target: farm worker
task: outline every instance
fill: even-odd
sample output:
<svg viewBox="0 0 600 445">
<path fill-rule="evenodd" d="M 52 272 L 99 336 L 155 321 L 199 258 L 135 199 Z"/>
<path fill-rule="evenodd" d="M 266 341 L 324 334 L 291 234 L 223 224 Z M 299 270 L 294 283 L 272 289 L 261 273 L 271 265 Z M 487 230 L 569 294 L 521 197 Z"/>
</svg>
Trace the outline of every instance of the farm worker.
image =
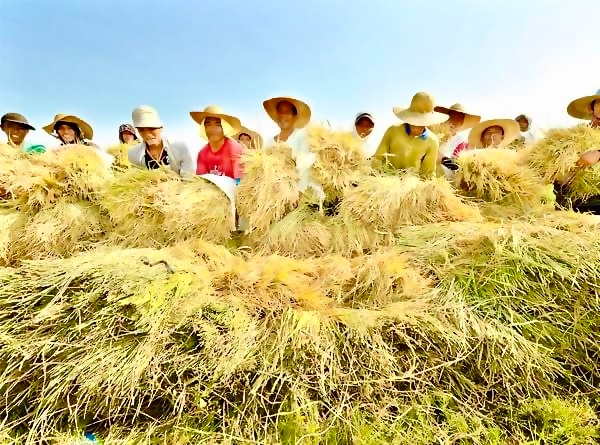
<svg viewBox="0 0 600 445">
<path fill-rule="evenodd" d="M 25 143 L 25 139 L 29 131 L 35 131 L 35 129 L 22 114 L 11 112 L 11 113 L 4 114 L 0 120 L 0 128 L 7 134 L 8 144 L 16 148 L 20 148 L 29 153 L 38 153 L 45 152 L 45 148 L 41 145 L 29 145 Z"/>
<path fill-rule="evenodd" d="M 157 169 L 163 166 L 167 166 L 181 176 L 190 176 L 194 174 L 196 169 L 192 156 L 186 144 L 177 142 L 172 142 L 162 136 L 163 124 L 158 113 L 153 107 L 143 105 L 136 108 L 132 111 L 132 118 L 133 124 L 142 138 L 142 142 L 135 145 L 128 151 L 128 159 L 131 164 L 148 169 Z"/>
<path fill-rule="evenodd" d="M 229 177 L 239 183 L 242 175 L 242 167 L 240 158 L 245 147 L 233 138 L 242 128 L 240 120 L 233 116 L 225 113 L 221 107 L 214 105 L 206 107 L 203 111 L 190 111 L 191 118 L 200 125 L 200 132 L 208 142 L 199 152 L 196 161 L 196 175 L 202 175 L 209 174 Z"/>
<path fill-rule="evenodd" d="M 122 124 L 119 128 L 119 142 L 127 144 L 131 144 L 139 140 L 136 134 L 135 130 L 133 126 L 129 124 Z"/>
<path fill-rule="evenodd" d="M 67 148 L 65 147 L 72 144 L 86 145 L 98 149 L 99 147 L 91 141 L 93 137 L 93 130 L 91 126 L 82 119 L 72 114 L 57 114 L 54 118 L 53 122 L 43 127 L 46 132 L 61 141 L 61 149 Z"/>
<path fill-rule="evenodd" d="M 291 96 L 280 96 L 264 100 L 263 106 L 267 114 L 279 127 L 281 131 L 276 135 L 265 140 L 265 149 L 277 144 L 283 144 L 291 149 L 291 155 L 295 162 L 300 179 L 298 185 L 298 190 L 302 193 L 311 188 L 316 194 L 318 199 L 322 201 L 326 198 L 323 188 L 312 177 L 310 170 L 316 161 L 316 156 L 310 149 L 308 142 L 308 136 L 305 128 L 311 120 L 311 108 L 304 102 Z"/>
<path fill-rule="evenodd" d="M 263 143 L 262 138 L 259 134 L 250 129 L 246 127 L 242 126 L 241 130 L 235 135 L 232 137 L 242 144 L 245 148 L 250 149 L 258 149 L 262 148 Z"/>
<path fill-rule="evenodd" d="M 451 138 L 444 145 L 440 147 L 438 157 L 438 163 L 442 164 L 444 173 L 447 177 L 451 177 L 452 168 L 447 168 L 443 163 L 448 163 L 447 159 L 451 159 L 457 156 L 463 150 L 467 148 L 468 144 L 468 130 L 481 121 L 481 116 L 467 112 L 465 106 L 459 103 L 457 103 L 448 108 L 440 106 L 435 107 L 435 111 L 445 114 L 449 116 L 448 123 L 450 127 Z"/>
<path fill-rule="evenodd" d="M 534 142 L 537 138 L 537 134 L 532 127 L 532 119 L 528 115 L 522 114 L 515 118 L 520 127 L 521 134 L 518 139 L 523 142 L 528 143 Z"/>
<path fill-rule="evenodd" d="M 567 109 L 568 114 L 573 117 L 579 119 L 590 120 L 590 127 L 600 129 L 600 90 L 598 90 L 595 95 L 582 97 L 575 100 L 570 103 Z M 585 152 L 577 162 L 577 167 L 584 169 L 594 165 L 600 161 L 600 151 L 596 150 L 591 150 L 586 152 Z"/>
<path fill-rule="evenodd" d="M 520 136 L 520 128 L 518 123 L 512 119 L 494 119 L 481 122 L 473 127 L 470 132 L 468 138 L 468 149 L 495 148 L 504 148 L 510 144 Z"/>
<path fill-rule="evenodd" d="M 375 125 L 374 120 L 371 114 L 366 112 L 361 112 L 356 115 L 353 129 L 352 133 L 355 139 L 357 139 L 362 145 L 365 156 L 369 158 L 372 156 L 374 150 L 371 149 L 370 139 Z"/>
<path fill-rule="evenodd" d="M 373 157 L 373 164 L 374 168 L 380 168 L 384 165 L 397 169 L 415 169 L 425 176 L 434 175 L 439 147 L 439 141 L 437 136 L 425 127 L 432 125 L 439 124 L 448 120 L 448 115 L 434 111 L 434 99 L 429 93 L 419 92 L 412 99 L 410 106 L 406 108 L 395 107 L 393 110 L 395 115 L 405 123 L 390 126 L 386 131 Z"/>
</svg>

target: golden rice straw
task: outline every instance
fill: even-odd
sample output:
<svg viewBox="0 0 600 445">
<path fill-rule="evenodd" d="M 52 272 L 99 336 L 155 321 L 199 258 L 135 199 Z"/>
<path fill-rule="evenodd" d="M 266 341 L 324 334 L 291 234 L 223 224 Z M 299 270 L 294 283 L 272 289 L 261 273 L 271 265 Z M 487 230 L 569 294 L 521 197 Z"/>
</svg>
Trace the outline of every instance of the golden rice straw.
<svg viewBox="0 0 600 445">
<path fill-rule="evenodd" d="M 101 196 L 100 204 L 109 214 L 114 226 L 113 241 L 132 247 L 156 246 L 174 243 L 193 238 L 200 238 L 214 242 L 226 242 L 234 225 L 234 220 L 229 199 L 217 186 L 202 178 L 181 179 L 169 169 L 148 170 L 138 169 L 131 169 L 119 175 L 105 190 Z"/>
<path fill-rule="evenodd" d="M 12 250 L 18 259 L 43 259 L 49 257 L 66 257 L 91 248 L 105 236 L 106 222 L 102 216 L 99 207 L 89 202 L 79 202 L 75 203 L 60 200 L 51 207 L 45 208 L 29 218 L 13 236 Z"/>
<path fill-rule="evenodd" d="M 569 182 L 566 192 L 568 198 L 575 200 L 584 200 L 592 196 L 600 195 L 600 163 L 587 170 L 576 169 L 576 163 L 584 152 L 592 150 L 600 150 L 600 130 L 592 128 L 585 124 L 565 129 L 561 128 L 553 129 L 545 132 L 545 137 L 536 142 L 524 151 L 530 166 L 533 169 L 549 183 L 564 183 Z"/>
<path fill-rule="evenodd" d="M 27 218 L 24 214 L 11 207 L 7 206 L 8 207 L 0 207 L 0 266 L 7 266 L 11 264 L 13 260 L 13 243 L 16 235 L 24 226 Z"/>
<path fill-rule="evenodd" d="M 241 157 L 244 167 L 244 176 L 237 190 L 237 209 L 241 219 L 247 221 L 250 230 L 255 229 L 262 233 L 266 233 L 270 226 L 280 220 L 298 204 L 300 196 L 298 189 L 299 176 L 289 148 L 282 146 L 261 150 L 255 150 L 247 152 Z"/>
<path fill-rule="evenodd" d="M 441 146 L 450 140 L 453 136 L 453 131 L 449 122 L 447 121 L 442 123 L 429 126 L 428 129 L 432 132 L 438 136 L 440 146 Z"/>
<path fill-rule="evenodd" d="M 501 202 L 535 205 L 540 204 L 545 188 L 541 177 L 537 175 L 535 171 L 528 167 L 524 161 L 522 155 L 513 150 L 504 148 L 487 148 L 489 149 L 474 150 L 466 152 L 457 158 L 458 169 L 454 178 L 456 187 L 467 192 L 471 196 L 492 202 Z"/>
<path fill-rule="evenodd" d="M 309 144 L 311 151 L 315 153 L 317 159 L 311 170 L 312 175 L 316 182 L 322 185 L 329 199 L 341 196 L 344 189 L 356 181 L 360 175 L 368 174 L 371 170 L 370 164 L 367 160 L 361 145 L 351 133 L 345 132 L 333 132 L 323 127 L 311 127 L 308 131 Z"/>
<path fill-rule="evenodd" d="M 340 205 L 340 216 L 347 221 L 354 219 L 367 225 L 373 230 L 392 233 L 406 225 L 418 225 L 444 221 L 481 220 L 481 214 L 477 208 L 464 202 L 462 198 L 456 195 L 450 184 L 443 178 L 435 178 L 423 180 L 410 173 L 401 175 L 383 176 L 384 175 L 362 177 L 357 186 L 348 188 Z"/>
<path fill-rule="evenodd" d="M 129 162 L 128 155 L 129 150 L 133 147 L 133 144 L 122 143 L 117 145 L 112 146 L 107 149 L 107 152 L 115 158 L 113 166 L 118 169 L 125 169 L 131 167 L 131 163 Z"/>
</svg>

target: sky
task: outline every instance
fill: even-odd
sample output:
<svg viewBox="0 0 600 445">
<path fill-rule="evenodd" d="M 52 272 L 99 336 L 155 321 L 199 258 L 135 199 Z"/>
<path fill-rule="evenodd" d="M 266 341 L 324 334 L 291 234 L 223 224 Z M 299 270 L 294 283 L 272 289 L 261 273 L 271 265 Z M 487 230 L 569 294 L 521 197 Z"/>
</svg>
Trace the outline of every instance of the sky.
<svg viewBox="0 0 600 445">
<path fill-rule="evenodd" d="M 408 106 L 416 91 L 431 92 L 439 105 L 450 106 L 458 101 L 483 118 L 513 118 L 522 113 L 530 114 L 539 128 L 575 124 L 565 111 L 570 100 L 595 93 L 600 87 L 600 52 L 597 42 L 600 31 L 600 0 L 282 0 L 278 3 L 273 0 L 0 0 L 0 114 L 12 111 L 23 113 L 38 129 L 27 140 L 53 145 L 57 143 L 40 129 L 58 113 L 75 114 L 95 127 L 94 141 L 105 146 L 116 143 L 119 124 L 131 121 L 131 111 L 138 105 L 151 105 L 160 112 L 168 138 L 200 146 L 197 125 L 188 114 L 215 103 L 242 120 L 243 124 L 269 137 L 277 130 L 262 108 L 263 99 L 289 94 L 310 104 L 314 122 L 327 122 L 335 129 L 350 129 L 357 112 L 370 111 L 375 117 L 375 137 L 380 137 L 388 126 L 398 122 L 391 110 L 395 106 Z"/>
</svg>

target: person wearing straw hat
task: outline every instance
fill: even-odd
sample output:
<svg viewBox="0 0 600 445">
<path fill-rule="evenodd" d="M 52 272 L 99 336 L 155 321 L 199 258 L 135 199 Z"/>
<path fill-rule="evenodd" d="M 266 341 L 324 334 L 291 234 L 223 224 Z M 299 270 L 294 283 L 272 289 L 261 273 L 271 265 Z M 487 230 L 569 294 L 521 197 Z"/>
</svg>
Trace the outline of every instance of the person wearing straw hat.
<svg viewBox="0 0 600 445">
<path fill-rule="evenodd" d="M 308 136 L 305 128 L 311 120 L 311 109 L 305 102 L 290 96 L 279 96 L 264 100 L 263 106 L 267 114 L 280 128 L 279 134 L 265 140 L 265 149 L 277 144 L 283 144 L 291 148 L 292 157 L 296 163 L 296 168 L 300 178 L 297 189 L 302 193 L 311 187 L 320 200 L 324 200 L 325 196 L 323 188 L 315 182 L 310 173 L 310 169 L 316 161 L 316 156 L 310 149 L 308 142 Z"/>
<path fill-rule="evenodd" d="M 569 104 L 567 108 L 567 111 L 570 116 L 579 119 L 586 120 L 590 120 L 590 127 L 600 130 L 600 90 L 598 90 L 595 95 L 587 96 L 576 99 Z M 600 162 L 600 151 L 596 150 L 591 150 L 582 154 L 576 165 L 581 169 L 586 169 Z"/>
<path fill-rule="evenodd" d="M 262 148 L 263 144 L 262 137 L 256 132 L 244 126 L 243 125 L 241 129 L 235 136 L 234 134 L 234 139 L 241 143 L 245 148 L 250 149 L 258 149 Z"/>
<path fill-rule="evenodd" d="M 135 129 L 132 125 L 128 124 L 123 124 L 119 126 L 118 138 L 120 142 L 124 144 L 132 144 L 138 141 L 138 137 L 137 137 Z"/>
<path fill-rule="evenodd" d="M 359 141 L 363 149 L 363 152 L 367 158 L 373 154 L 370 143 L 373 140 L 370 140 L 375 125 L 374 120 L 371 114 L 367 112 L 360 112 L 356 115 L 352 132 L 354 138 Z"/>
<path fill-rule="evenodd" d="M 520 136 L 520 128 L 518 123 L 512 119 L 494 119 L 481 122 L 473 127 L 469 133 L 468 142 L 468 150 L 474 149 L 497 148 L 503 148 L 509 145 Z"/>
<path fill-rule="evenodd" d="M 25 139 L 29 131 L 35 131 L 35 129 L 22 114 L 11 112 L 2 116 L 0 120 L 0 128 L 7 136 L 8 144 L 16 148 L 20 148 L 27 153 L 42 153 L 46 151 L 45 147 L 42 145 L 25 144 Z"/>
<path fill-rule="evenodd" d="M 232 138 L 241 130 L 242 126 L 240 120 L 232 115 L 226 114 L 222 108 L 215 105 L 207 106 L 203 111 L 191 111 L 190 115 L 194 121 L 200 125 L 201 131 L 205 136 L 208 142 L 200 151 L 197 157 L 196 168 L 196 175 L 202 175 L 209 174 L 229 177 L 239 183 L 243 172 L 240 158 L 243 152 L 244 148 L 238 141 Z"/>
<path fill-rule="evenodd" d="M 390 126 L 386 131 L 373 157 L 373 167 L 378 168 L 386 166 L 396 169 L 415 169 L 425 176 L 434 175 L 439 147 L 439 141 L 436 135 L 427 129 L 428 126 L 442 123 L 448 120 L 448 115 L 435 111 L 434 99 L 430 94 L 423 92 L 415 94 L 408 108 L 395 107 L 393 110 L 395 115 L 405 123 Z"/>
<path fill-rule="evenodd" d="M 192 156 L 186 144 L 178 142 L 173 142 L 164 137 L 162 133 L 163 129 L 163 124 L 157 111 L 152 107 L 144 105 L 136 108 L 132 111 L 132 118 L 133 124 L 142 138 L 142 142 L 132 147 L 128 152 L 128 158 L 131 164 L 148 169 L 157 169 L 163 166 L 168 167 L 181 176 L 190 176 L 195 174 L 195 164 Z"/>
<path fill-rule="evenodd" d="M 55 116 L 53 122 L 43 127 L 44 131 L 61 141 L 61 150 L 72 144 L 86 145 L 98 149 L 99 147 L 91 141 L 93 138 L 93 129 L 86 121 L 74 115 L 60 113 Z"/>
</svg>

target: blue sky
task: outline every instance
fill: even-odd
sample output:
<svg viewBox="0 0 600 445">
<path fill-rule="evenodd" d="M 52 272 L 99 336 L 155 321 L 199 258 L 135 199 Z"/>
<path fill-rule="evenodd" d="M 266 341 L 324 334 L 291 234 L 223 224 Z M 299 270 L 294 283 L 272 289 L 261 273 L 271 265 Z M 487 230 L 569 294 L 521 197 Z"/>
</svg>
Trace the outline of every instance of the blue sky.
<svg viewBox="0 0 600 445">
<path fill-rule="evenodd" d="M 526 111 L 542 127 L 572 124 L 565 111 L 569 100 L 595 92 L 600 86 L 600 51 L 597 46 L 600 22 L 600 0 L 419 0 L 286 0 L 282 2 L 249 0 L 169 0 L 0 0 L 0 51 L 4 58 L 0 75 L 0 112 L 17 111 L 26 115 L 39 129 L 59 112 L 75 113 L 94 126 L 97 143 L 113 144 L 119 123 L 129 122 L 132 108 L 145 103 L 158 108 L 169 136 L 199 144 L 196 126 L 187 113 L 215 103 L 241 118 L 246 125 L 268 136 L 276 130 L 262 109 L 262 100 L 280 94 L 292 94 L 310 103 L 315 120 L 328 120 L 336 127 L 349 127 L 356 112 L 366 110 L 375 114 L 377 135 L 396 120 L 390 108 L 408 104 L 415 91 L 430 91 L 441 105 L 462 102 L 485 118 L 512 117 Z M 39 130 L 30 139 L 48 140 Z"/>
</svg>

